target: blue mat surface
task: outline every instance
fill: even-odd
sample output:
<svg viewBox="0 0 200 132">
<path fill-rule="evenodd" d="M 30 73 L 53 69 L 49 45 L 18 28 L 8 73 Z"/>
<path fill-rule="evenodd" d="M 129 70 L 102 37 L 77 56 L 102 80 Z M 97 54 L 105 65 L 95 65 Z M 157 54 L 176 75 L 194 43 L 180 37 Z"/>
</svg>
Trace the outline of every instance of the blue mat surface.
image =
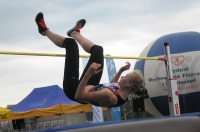
<svg viewBox="0 0 200 132">
<path fill-rule="evenodd" d="M 145 132 L 143 131 L 154 132 L 160 131 L 164 132 L 166 131 L 171 132 L 176 131 L 185 132 L 189 130 L 191 132 L 200 132 L 200 112 L 196 113 L 184 114 L 180 116 L 166 116 L 158 118 L 144 118 L 135 120 L 117 121 L 107 122 L 97 123 L 81 124 L 68 126 L 58 127 L 51 128 L 46 130 L 40 131 L 38 132 L 53 132 L 58 131 L 63 132 L 67 131 L 80 132 L 96 132 L 103 131 L 103 132 L 107 131 L 112 132 L 110 131 L 121 132 L 128 132 L 133 130 L 135 132 Z"/>
</svg>

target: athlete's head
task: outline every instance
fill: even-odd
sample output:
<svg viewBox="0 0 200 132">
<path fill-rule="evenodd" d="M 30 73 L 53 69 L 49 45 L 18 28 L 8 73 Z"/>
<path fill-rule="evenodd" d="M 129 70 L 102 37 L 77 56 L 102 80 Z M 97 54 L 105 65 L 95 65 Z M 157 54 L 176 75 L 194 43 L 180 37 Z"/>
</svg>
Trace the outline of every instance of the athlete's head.
<svg viewBox="0 0 200 132">
<path fill-rule="evenodd" d="M 118 83 L 120 87 L 128 87 L 130 91 L 130 93 L 132 93 L 136 94 L 140 96 L 140 95 L 144 95 L 147 94 L 147 89 L 145 87 L 144 83 L 144 79 L 141 72 L 138 70 L 134 70 L 134 71 L 127 74 L 125 75 L 127 76 L 122 76 L 119 82 Z"/>
</svg>

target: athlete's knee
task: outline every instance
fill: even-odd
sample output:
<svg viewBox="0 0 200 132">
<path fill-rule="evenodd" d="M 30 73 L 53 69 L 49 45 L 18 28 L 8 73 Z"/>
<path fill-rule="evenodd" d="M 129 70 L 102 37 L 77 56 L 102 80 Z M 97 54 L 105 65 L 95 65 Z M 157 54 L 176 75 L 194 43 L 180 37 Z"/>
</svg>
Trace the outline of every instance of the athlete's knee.
<svg viewBox="0 0 200 132">
<path fill-rule="evenodd" d="M 79 47 L 78 46 L 77 42 L 72 38 L 65 38 L 64 43 L 63 41 L 63 46 L 66 48 L 70 47 L 75 48 Z"/>
<path fill-rule="evenodd" d="M 102 48 L 104 47 L 97 45 L 95 45 L 91 48 L 90 53 L 94 52 L 92 53 L 98 53 L 103 54 L 104 49 Z"/>
</svg>

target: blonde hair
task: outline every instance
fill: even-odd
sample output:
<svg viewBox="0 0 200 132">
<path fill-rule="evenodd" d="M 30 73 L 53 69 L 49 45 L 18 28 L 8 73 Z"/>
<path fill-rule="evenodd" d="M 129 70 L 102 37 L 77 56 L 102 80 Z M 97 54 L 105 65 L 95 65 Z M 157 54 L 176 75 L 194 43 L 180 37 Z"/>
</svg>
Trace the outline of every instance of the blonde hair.
<svg viewBox="0 0 200 132">
<path fill-rule="evenodd" d="M 144 78 L 140 70 L 133 70 L 135 71 L 131 72 L 131 77 L 129 81 L 133 83 L 133 87 L 131 89 L 131 93 L 132 93 L 136 94 L 140 96 L 141 95 L 146 95 L 147 93 L 147 89 L 145 87 Z"/>
</svg>

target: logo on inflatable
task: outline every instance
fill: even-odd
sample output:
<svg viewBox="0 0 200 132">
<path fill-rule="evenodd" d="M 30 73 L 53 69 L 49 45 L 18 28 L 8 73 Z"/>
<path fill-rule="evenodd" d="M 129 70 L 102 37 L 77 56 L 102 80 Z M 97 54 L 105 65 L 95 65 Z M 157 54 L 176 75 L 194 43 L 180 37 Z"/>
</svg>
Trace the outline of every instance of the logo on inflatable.
<svg viewBox="0 0 200 132">
<path fill-rule="evenodd" d="M 184 56 L 180 55 L 182 56 L 172 56 L 171 59 L 171 63 L 177 66 L 181 65 L 184 61 L 185 60 Z"/>
</svg>

